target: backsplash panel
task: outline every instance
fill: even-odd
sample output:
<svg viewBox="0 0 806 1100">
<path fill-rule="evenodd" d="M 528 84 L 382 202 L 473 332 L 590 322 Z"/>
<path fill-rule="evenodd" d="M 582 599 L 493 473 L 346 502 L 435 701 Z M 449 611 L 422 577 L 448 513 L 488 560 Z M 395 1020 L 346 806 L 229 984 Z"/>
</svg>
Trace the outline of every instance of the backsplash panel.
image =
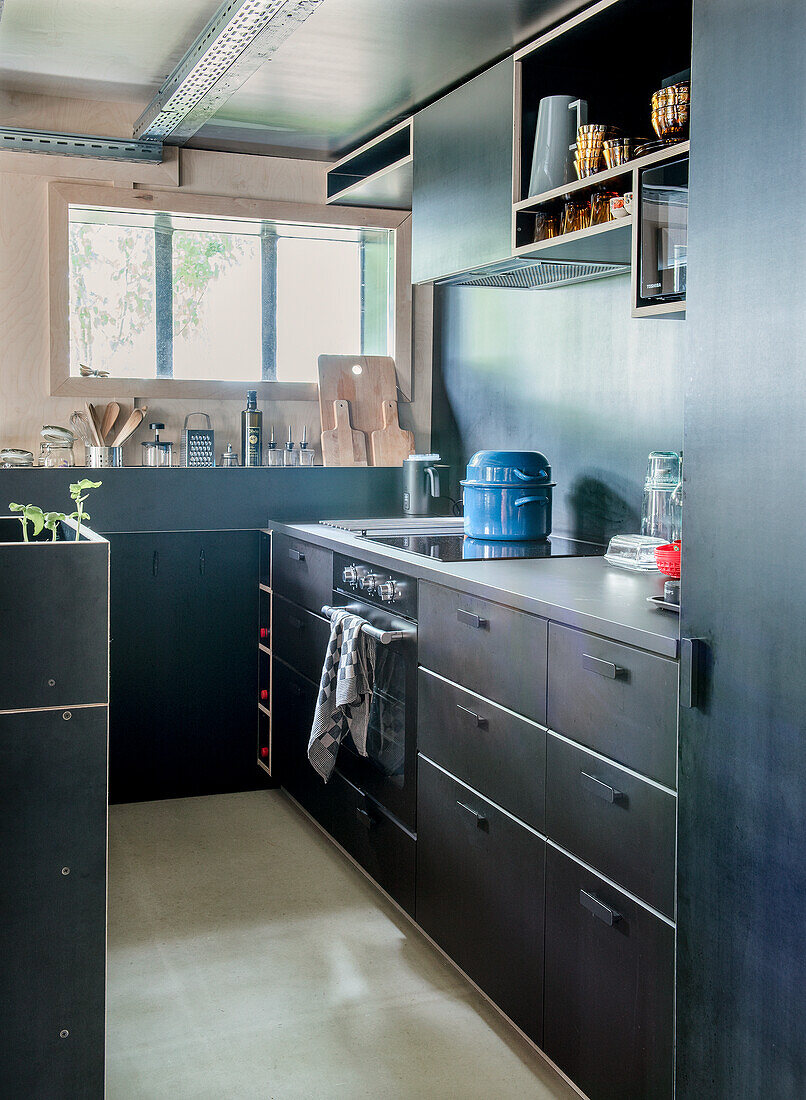
<svg viewBox="0 0 806 1100">
<path fill-rule="evenodd" d="M 629 276 L 620 276 L 580 285 L 542 291 L 438 287 L 435 298 L 435 366 L 433 398 L 433 443 L 461 478 L 469 455 L 483 448 L 537 449 L 547 454 L 557 486 L 554 492 L 553 529 L 558 534 L 605 543 L 616 532 L 639 532 L 642 490 L 649 451 L 682 449 L 683 384 L 685 321 L 671 318 L 634 319 L 629 316 Z"/>
</svg>

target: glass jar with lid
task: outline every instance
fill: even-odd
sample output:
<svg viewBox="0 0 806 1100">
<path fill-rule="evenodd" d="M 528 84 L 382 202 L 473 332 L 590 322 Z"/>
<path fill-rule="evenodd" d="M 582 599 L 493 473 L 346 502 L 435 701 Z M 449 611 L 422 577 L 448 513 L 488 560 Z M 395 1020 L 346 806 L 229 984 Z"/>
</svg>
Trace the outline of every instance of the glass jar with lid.
<svg viewBox="0 0 806 1100">
<path fill-rule="evenodd" d="M 48 468 L 66 468 L 75 466 L 75 461 L 72 441 L 51 439 L 41 441 L 39 451 L 38 466 Z"/>
<path fill-rule="evenodd" d="M 154 433 L 154 439 L 142 441 L 142 465 L 146 467 L 172 467 L 172 454 L 173 442 L 161 440 L 159 434 L 166 426 L 162 423 L 152 423 L 148 426 Z"/>
<path fill-rule="evenodd" d="M 19 467 L 32 467 L 34 463 L 33 453 L 24 449 L 12 448 L 0 449 L 0 467 L 8 468 Z"/>
</svg>

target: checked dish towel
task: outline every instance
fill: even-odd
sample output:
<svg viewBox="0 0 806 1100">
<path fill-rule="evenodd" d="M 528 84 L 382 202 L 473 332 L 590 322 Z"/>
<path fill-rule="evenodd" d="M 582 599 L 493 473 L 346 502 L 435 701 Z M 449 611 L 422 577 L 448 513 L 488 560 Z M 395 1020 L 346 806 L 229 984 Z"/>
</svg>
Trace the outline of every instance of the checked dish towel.
<svg viewBox="0 0 806 1100">
<path fill-rule="evenodd" d="M 363 619 L 346 611 L 338 611 L 333 614 L 329 641 L 308 748 L 308 760 L 326 783 L 334 768 L 339 747 L 346 736 L 350 735 L 359 753 L 366 757 L 367 729 L 374 681 L 376 657 L 376 641 L 362 632 Z"/>
</svg>

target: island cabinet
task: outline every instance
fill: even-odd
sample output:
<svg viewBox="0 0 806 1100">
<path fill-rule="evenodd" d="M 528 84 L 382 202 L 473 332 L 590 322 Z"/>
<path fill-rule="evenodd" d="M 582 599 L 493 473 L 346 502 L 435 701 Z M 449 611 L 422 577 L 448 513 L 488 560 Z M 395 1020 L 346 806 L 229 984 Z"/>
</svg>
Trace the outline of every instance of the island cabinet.
<svg viewBox="0 0 806 1100">
<path fill-rule="evenodd" d="M 414 118 L 413 135 L 412 248 L 412 282 L 417 283 L 434 280 L 509 257 L 511 250 L 512 216 L 513 104 L 514 60 L 509 57 L 422 110 Z"/>
<path fill-rule="evenodd" d="M 457 964 L 592 1100 L 664 1100 L 673 1096 L 677 662 L 441 584 L 419 582 L 418 788 L 416 918 L 421 927 Z"/>
</svg>

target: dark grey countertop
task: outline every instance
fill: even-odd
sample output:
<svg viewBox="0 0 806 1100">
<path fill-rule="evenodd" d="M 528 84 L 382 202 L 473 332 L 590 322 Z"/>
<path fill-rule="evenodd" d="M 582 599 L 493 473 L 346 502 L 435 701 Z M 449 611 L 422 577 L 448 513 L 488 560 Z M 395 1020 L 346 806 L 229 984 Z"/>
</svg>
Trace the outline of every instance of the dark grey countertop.
<svg viewBox="0 0 806 1100">
<path fill-rule="evenodd" d="M 437 561 L 402 550 L 383 547 L 348 532 L 315 524 L 291 524 L 269 521 L 269 528 L 306 539 L 339 552 L 426 580 L 447 584 L 466 593 L 489 599 L 668 657 L 677 659 L 679 646 L 679 616 L 653 607 L 646 602 L 649 596 L 662 595 L 664 578 L 660 573 L 636 574 L 614 567 L 597 557 L 542 559 L 504 559 L 451 563 Z"/>
</svg>

